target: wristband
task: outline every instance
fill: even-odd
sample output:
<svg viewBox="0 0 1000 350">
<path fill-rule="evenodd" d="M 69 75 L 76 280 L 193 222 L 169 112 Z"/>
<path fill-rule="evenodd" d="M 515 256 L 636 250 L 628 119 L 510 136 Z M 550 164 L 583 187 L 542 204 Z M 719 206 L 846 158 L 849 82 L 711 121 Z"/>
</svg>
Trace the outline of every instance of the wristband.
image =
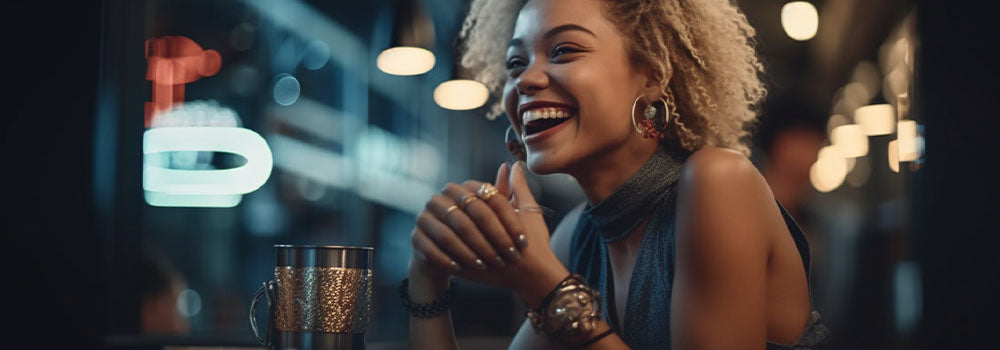
<svg viewBox="0 0 1000 350">
<path fill-rule="evenodd" d="M 427 319 L 436 317 L 448 311 L 456 296 L 456 281 L 451 278 L 448 290 L 443 294 L 432 301 L 428 303 L 415 303 L 409 298 L 408 291 L 408 286 L 409 278 L 404 278 L 398 288 L 399 295 L 404 307 L 411 317 Z"/>
<path fill-rule="evenodd" d="M 610 335 L 611 334 L 615 333 L 614 329 L 609 329 L 583 343 L 571 348 L 571 350 L 576 350 L 583 349 Z"/>
</svg>

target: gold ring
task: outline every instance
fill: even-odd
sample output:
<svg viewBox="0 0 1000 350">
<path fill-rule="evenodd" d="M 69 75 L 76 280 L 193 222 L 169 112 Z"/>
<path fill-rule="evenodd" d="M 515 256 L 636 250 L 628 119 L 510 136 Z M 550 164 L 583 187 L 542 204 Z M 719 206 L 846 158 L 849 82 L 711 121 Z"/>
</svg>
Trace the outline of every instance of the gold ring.
<svg viewBox="0 0 1000 350">
<path fill-rule="evenodd" d="M 469 203 L 476 199 L 478 199 L 476 196 L 471 193 L 466 193 L 461 196 L 459 202 L 459 206 L 464 209 Z"/>
<path fill-rule="evenodd" d="M 483 183 L 481 187 L 477 190 L 476 194 L 484 201 L 489 201 L 492 197 L 498 193 L 498 189 L 490 183 Z"/>
<path fill-rule="evenodd" d="M 528 206 L 530 207 L 519 208 L 515 208 L 515 212 L 523 212 L 521 211 L 528 212 L 533 212 L 542 213 L 542 211 L 540 207 L 536 206 Z"/>
<path fill-rule="evenodd" d="M 447 219 L 451 212 L 458 209 L 458 206 L 456 205 L 451 205 L 451 206 L 447 208 L 444 214 L 444 215 L 441 216 L 442 221 L 443 220 Z"/>
<path fill-rule="evenodd" d="M 538 206 L 525 206 L 527 207 L 519 208 L 515 208 L 515 212 L 517 213 L 526 212 L 531 212 L 540 213 L 546 216 L 548 216 L 552 214 L 552 210 L 551 209 Z"/>
</svg>

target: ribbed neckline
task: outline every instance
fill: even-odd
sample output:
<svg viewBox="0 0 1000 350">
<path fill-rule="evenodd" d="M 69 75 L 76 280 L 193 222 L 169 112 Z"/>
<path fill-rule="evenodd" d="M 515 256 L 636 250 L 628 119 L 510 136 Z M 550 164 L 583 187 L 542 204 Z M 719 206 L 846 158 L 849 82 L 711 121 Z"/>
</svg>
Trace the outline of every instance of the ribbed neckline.
<svg viewBox="0 0 1000 350">
<path fill-rule="evenodd" d="M 685 157 L 682 151 L 673 151 L 660 147 L 642 167 L 608 197 L 595 205 L 587 204 L 583 212 L 594 224 L 600 234 L 601 241 L 605 243 L 613 242 L 624 238 L 656 208 L 672 194 L 671 188 L 678 180 Z"/>
</svg>

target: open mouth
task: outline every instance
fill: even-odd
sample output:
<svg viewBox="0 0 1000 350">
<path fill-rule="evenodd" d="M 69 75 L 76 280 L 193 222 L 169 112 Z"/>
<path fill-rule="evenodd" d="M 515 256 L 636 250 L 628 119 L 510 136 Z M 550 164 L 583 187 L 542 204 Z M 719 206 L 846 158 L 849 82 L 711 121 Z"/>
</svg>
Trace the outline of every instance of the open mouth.
<svg viewBox="0 0 1000 350">
<path fill-rule="evenodd" d="M 546 108 L 532 110 L 526 111 L 523 116 L 524 130 L 525 136 L 539 133 L 557 126 L 569 120 L 572 115 L 570 111 L 562 109 Z"/>
</svg>

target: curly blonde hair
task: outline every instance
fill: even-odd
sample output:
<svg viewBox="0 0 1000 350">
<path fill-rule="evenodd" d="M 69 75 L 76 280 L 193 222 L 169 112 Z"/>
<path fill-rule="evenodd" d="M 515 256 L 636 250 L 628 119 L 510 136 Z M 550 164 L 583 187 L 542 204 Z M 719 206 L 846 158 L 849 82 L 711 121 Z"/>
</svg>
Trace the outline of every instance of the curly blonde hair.
<svg viewBox="0 0 1000 350">
<path fill-rule="evenodd" d="M 661 91 L 673 113 L 665 134 L 684 148 L 693 151 L 708 146 L 726 147 L 749 156 L 748 125 L 756 120 L 760 104 L 768 93 L 761 79 L 765 69 L 756 52 L 755 31 L 739 8 L 729 0 L 611 0 L 603 2 L 607 17 L 627 41 L 627 52 L 633 65 L 649 67 L 661 86 Z M 501 96 L 507 75 L 504 64 L 507 49 L 504 44 L 511 38 L 518 13 L 528 0 L 473 0 L 459 35 L 464 53 L 461 59 L 462 66 L 475 72 L 477 80 L 486 84 L 494 96 Z M 486 116 L 491 120 L 503 113 L 503 103 L 498 97 Z"/>
</svg>

